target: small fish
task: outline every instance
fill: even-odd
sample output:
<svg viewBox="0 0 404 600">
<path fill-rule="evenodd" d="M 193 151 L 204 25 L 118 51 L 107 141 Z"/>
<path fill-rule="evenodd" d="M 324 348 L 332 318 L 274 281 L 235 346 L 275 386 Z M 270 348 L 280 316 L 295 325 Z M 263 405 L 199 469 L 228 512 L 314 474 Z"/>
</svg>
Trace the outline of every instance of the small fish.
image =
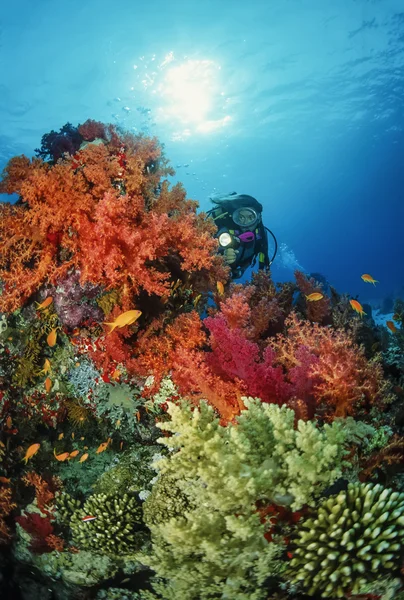
<svg viewBox="0 0 404 600">
<path fill-rule="evenodd" d="M 58 439 L 59 441 L 63 439 L 64 438 L 64 434 L 63 432 L 59 434 Z"/>
<path fill-rule="evenodd" d="M 177 280 L 174 284 L 172 281 L 171 286 L 171 294 L 176 291 L 181 284 L 181 279 L 177 279 Z"/>
<path fill-rule="evenodd" d="M 218 281 L 217 284 L 217 290 L 219 295 L 222 296 L 224 295 L 224 286 L 222 282 Z"/>
<path fill-rule="evenodd" d="M 84 450 L 88 450 L 88 446 L 84 446 Z"/>
<path fill-rule="evenodd" d="M 314 301 L 318 301 L 324 298 L 323 294 L 319 292 L 315 292 L 308 295 L 306 295 L 306 300 L 311 302 Z"/>
<path fill-rule="evenodd" d="M 193 306 L 196 307 L 200 300 L 202 296 L 202 294 L 198 294 L 193 301 Z"/>
<path fill-rule="evenodd" d="M 90 454 L 87 453 L 83 454 L 79 460 L 80 463 L 82 463 L 88 459 L 89 455 Z"/>
<path fill-rule="evenodd" d="M 45 381 L 45 388 L 47 393 L 49 393 L 52 387 L 52 381 L 48 376 Z"/>
<path fill-rule="evenodd" d="M 108 441 L 106 442 L 101 443 L 96 451 L 96 455 L 97 454 L 104 452 L 107 449 L 109 444 Z"/>
<path fill-rule="evenodd" d="M 120 450 L 122 450 L 124 443 L 122 440 L 120 443 Z"/>
<path fill-rule="evenodd" d="M 86 516 L 81 519 L 83 523 L 84 522 L 89 522 L 94 520 L 97 519 L 97 516 L 87 515 L 89 516 Z"/>
<path fill-rule="evenodd" d="M 116 422 L 116 424 L 115 424 L 118 429 L 121 425 L 121 421 L 119 418 Z"/>
<path fill-rule="evenodd" d="M 56 452 L 54 448 L 54 455 L 57 461 L 62 462 L 66 461 L 69 457 L 69 452 L 65 452 L 58 455 L 56 455 Z"/>
<path fill-rule="evenodd" d="M 361 277 L 361 278 L 364 282 L 371 283 L 374 285 L 378 282 L 378 281 L 373 278 L 370 274 L 363 274 Z"/>
<path fill-rule="evenodd" d="M 83 436 L 79 439 L 82 441 L 86 438 Z"/>
<path fill-rule="evenodd" d="M 69 454 L 69 458 L 73 458 L 77 457 L 80 451 L 79 450 L 75 450 L 73 451 Z"/>
<path fill-rule="evenodd" d="M 50 359 L 45 359 L 43 368 L 40 372 L 40 374 L 47 374 L 50 372 L 51 368 L 51 364 L 49 360 Z"/>
<path fill-rule="evenodd" d="M 6 425 L 8 429 L 12 429 L 12 420 L 11 416 L 8 416 L 6 420 Z"/>
<path fill-rule="evenodd" d="M 57 339 L 57 331 L 54 327 L 47 337 L 47 342 L 50 347 L 54 347 L 56 343 Z"/>
<path fill-rule="evenodd" d="M 0 483 L 7 484 L 11 482 L 11 479 L 1 476 L 0 477 Z"/>
<path fill-rule="evenodd" d="M 75 436 L 74 432 L 71 433 L 71 437 L 74 441 Z"/>
<path fill-rule="evenodd" d="M 37 310 L 42 310 L 50 306 L 50 305 L 53 301 L 53 298 L 50 296 L 48 296 L 43 302 L 39 304 L 37 302 Z"/>
<path fill-rule="evenodd" d="M 393 334 L 398 332 L 396 331 L 398 331 L 393 321 L 387 321 L 386 324 L 387 327 Z"/>
<path fill-rule="evenodd" d="M 40 447 L 40 443 L 36 443 L 34 444 L 33 444 L 28 448 L 24 457 L 22 460 L 24 460 L 27 465 L 28 460 L 34 456 L 38 451 Z"/>
<path fill-rule="evenodd" d="M 121 372 L 117 369 L 115 369 L 111 376 L 111 378 L 115 380 L 118 379 L 121 374 Z"/>
<path fill-rule="evenodd" d="M 363 309 L 362 305 L 356 300 L 350 300 L 350 304 L 353 310 L 358 313 L 361 317 L 366 314 Z"/>
<path fill-rule="evenodd" d="M 137 411 L 136 413 L 136 417 L 138 422 L 140 421 L 140 411 Z"/>
<path fill-rule="evenodd" d="M 138 310 L 131 310 L 125 312 L 121 314 L 112 322 L 104 322 L 105 325 L 107 325 L 111 328 L 108 335 L 113 332 L 116 327 L 121 328 L 127 325 L 131 325 L 141 316 L 142 312 Z"/>
</svg>

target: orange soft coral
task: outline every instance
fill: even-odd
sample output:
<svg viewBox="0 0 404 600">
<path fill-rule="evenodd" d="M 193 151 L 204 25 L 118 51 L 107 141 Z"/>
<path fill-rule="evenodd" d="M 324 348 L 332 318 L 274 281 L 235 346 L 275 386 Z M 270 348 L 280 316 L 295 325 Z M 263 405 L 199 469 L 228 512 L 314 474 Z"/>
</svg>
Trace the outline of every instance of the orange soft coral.
<svg viewBox="0 0 404 600">
<path fill-rule="evenodd" d="M 299 319 L 293 312 L 286 321 L 287 333 L 278 336 L 269 343 L 276 352 L 277 362 L 284 367 L 289 377 L 293 374 L 294 384 L 300 389 L 307 388 L 307 381 L 312 383 L 311 393 L 315 403 L 315 410 L 325 411 L 329 417 L 339 417 L 354 414 L 356 409 L 376 403 L 382 403 L 386 392 L 386 385 L 383 379 L 383 371 L 379 360 L 367 361 L 363 348 L 358 346 L 349 332 L 335 330 Z"/>
<path fill-rule="evenodd" d="M 9 540 L 11 536 L 9 528 L 6 524 L 5 519 L 11 512 L 16 506 L 16 504 L 12 502 L 12 493 L 11 489 L 8 485 L 0 484 L 0 544 L 4 544 Z"/>
<path fill-rule="evenodd" d="M 56 282 L 73 270 L 81 273 L 81 284 L 88 282 L 102 285 L 109 289 L 125 286 L 129 298 L 133 299 L 142 291 L 160 296 L 168 291 L 170 273 L 173 268 L 178 272 L 201 272 L 219 264 L 216 255 L 217 241 L 213 236 L 215 228 L 211 221 L 196 213 L 196 203 L 186 200 L 183 188 L 179 184 L 170 190 L 167 182 L 161 182 L 162 177 L 170 172 L 157 141 L 140 136 L 121 135 L 110 125 L 106 130 L 107 141 L 100 144 L 86 144 L 73 157 L 66 155 L 53 166 L 38 159 L 31 162 L 23 156 L 13 159 L 6 168 L 0 191 L 19 194 L 23 203 L 17 206 L 2 205 L 0 217 L 0 242 L 2 249 L 0 260 L 0 278 L 4 284 L 0 301 L 0 310 L 11 311 L 21 306 L 43 284 Z M 89 123 L 87 128 L 92 131 L 96 125 Z"/>
</svg>

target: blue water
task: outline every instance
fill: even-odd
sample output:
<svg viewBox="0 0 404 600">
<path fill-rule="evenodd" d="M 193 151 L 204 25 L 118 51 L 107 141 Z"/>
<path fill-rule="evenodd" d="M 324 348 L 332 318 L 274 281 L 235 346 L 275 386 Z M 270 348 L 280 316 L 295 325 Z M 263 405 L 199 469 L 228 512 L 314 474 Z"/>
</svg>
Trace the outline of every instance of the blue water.
<svg viewBox="0 0 404 600">
<path fill-rule="evenodd" d="M 58 129 L 68 121 L 75 125 L 89 118 L 122 124 L 136 133 L 140 131 L 159 136 L 174 167 L 178 165 L 176 178 L 185 184 L 189 196 L 199 201 L 202 209 L 209 209 L 209 193 L 234 191 L 254 195 L 264 206 L 264 223 L 275 232 L 282 249 L 274 265 L 275 279 L 291 278 L 294 267 L 323 273 L 338 290 L 378 304 L 388 295 L 404 297 L 404 146 L 403 123 L 404 69 L 404 4 L 402 0 L 272 0 L 245 2 L 238 0 L 195 0 L 141 3 L 133 1 L 79 0 L 17 0 L 2 6 L 0 20 L 0 168 L 13 155 L 23 153 L 32 156 L 45 132 Z M 381 282 L 375 288 L 362 282 L 359 276 L 366 271 Z"/>
</svg>

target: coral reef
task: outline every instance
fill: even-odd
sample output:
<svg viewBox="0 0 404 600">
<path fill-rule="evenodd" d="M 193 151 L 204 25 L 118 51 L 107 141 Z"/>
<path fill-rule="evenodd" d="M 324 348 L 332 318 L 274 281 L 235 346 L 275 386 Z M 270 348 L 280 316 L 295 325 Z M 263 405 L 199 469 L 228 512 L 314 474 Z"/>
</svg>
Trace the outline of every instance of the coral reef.
<svg viewBox="0 0 404 600">
<path fill-rule="evenodd" d="M 186 405 L 179 406 L 169 403 L 170 421 L 158 424 L 159 428 L 174 434 L 159 441 L 171 450 L 170 455 L 155 462 L 160 475 L 145 503 L 144 514 L 152 533 L 153 555 L 145 560 L 162 577 L 169 579 L 166 585 L 158 584 L 155 589 L 165 598 L 210 598 L 231 593 L 233 598 L 265 598 L 264 581 L 282 570 L 279 557 L 283 549 L 282 538 L 268 542 L 264 534 L 271 529 L 270 521 L 261 521 L 257 502 L 285 504 L 295 511 L 307 503 L 314 503 L 314 497 L 341 476 L 347 441 L 342 424 L 327 425 L 321 430 L 311 423 L 299 422 L 298 430 L 294 430 L 294 413 L 291 409 L 244 398 L 245 406 L 235 425 L 221 426 L 211 407 L 203 403 L 193 411 Z M 168 505 L 164 516 L 163 504 L 166 497 Z"/>
<path fill-rule="evenodd" d="M 87 499 L 82 508 L 74 512 L 71 518 L 70 525 L 73 541 L 78 547 L 87 550 L 93 550 L 101 554 L 107 554 L 118 555 L 132 551 L 141 546 L 145 539 L 142 524 L 142 513 L 138 498 L 126 494 L 119 496 L 115 494 L 95 494 Z M 91 520 L 85 519 L 91 516 Z"/>
<path fill-rule="evenodd" d="M 229 283 L 230 271 L 219 254 L 215 223 L 186 194 L 180 183 L 171 187 L 165 178 L 173 172 L 157 139 L 127 133 L 114 126 L 89 120 L 76 127 L 70 124 L 44 135 L 36 158 L 14 157 L 4 169 L 0 192 L 19 195 L 15 205 L 0 203 L 0 369 L 0 541 L 4 550 L 0 565 L 15 597 L 71 600 L 101 598 L 180 600 L 302 600 L 312 597 L 387 600 L 403 595 L 404 419 L 403 301 L 396 301 L 394 321 L 388 329 L 354 313 L 348 295 L 340 295 L 321 275 L 296 272 L 294 282 L 274 283 L 268 270 L 257 272 L 244 284 Z"/>
<path fill-rule="evenodd" d="M 378 485 L 349 484 L 348 490 L 325 500 L 321 503 L 315 516 L 303 522 L 298 527 L 289 575 L 292 581 L 301 582 L 309 596 L 318 593 L 323 597 L 334 598 L 343 597 L 348 591 L 352 594 L 361 594 L 363 587 L 377 576 L 398 574 L 401 565 L 404 534 L 404 495 Z"/>
</svg>

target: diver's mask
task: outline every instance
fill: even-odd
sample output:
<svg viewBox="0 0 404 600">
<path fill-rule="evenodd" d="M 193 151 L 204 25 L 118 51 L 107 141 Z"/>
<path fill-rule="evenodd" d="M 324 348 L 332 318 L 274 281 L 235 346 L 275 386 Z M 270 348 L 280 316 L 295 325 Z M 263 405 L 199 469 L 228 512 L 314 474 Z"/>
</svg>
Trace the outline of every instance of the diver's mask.
<svg viewBox="0 0 404 600">
<path fill-rule="evenodd" d="M 239 207 L 233 212 L 232 217 L 234 223 L 245 230 L 248 229 L 253 229 L 257 226 L 260 221 L 260 215 L 251 207 Z"/>
</svg>

